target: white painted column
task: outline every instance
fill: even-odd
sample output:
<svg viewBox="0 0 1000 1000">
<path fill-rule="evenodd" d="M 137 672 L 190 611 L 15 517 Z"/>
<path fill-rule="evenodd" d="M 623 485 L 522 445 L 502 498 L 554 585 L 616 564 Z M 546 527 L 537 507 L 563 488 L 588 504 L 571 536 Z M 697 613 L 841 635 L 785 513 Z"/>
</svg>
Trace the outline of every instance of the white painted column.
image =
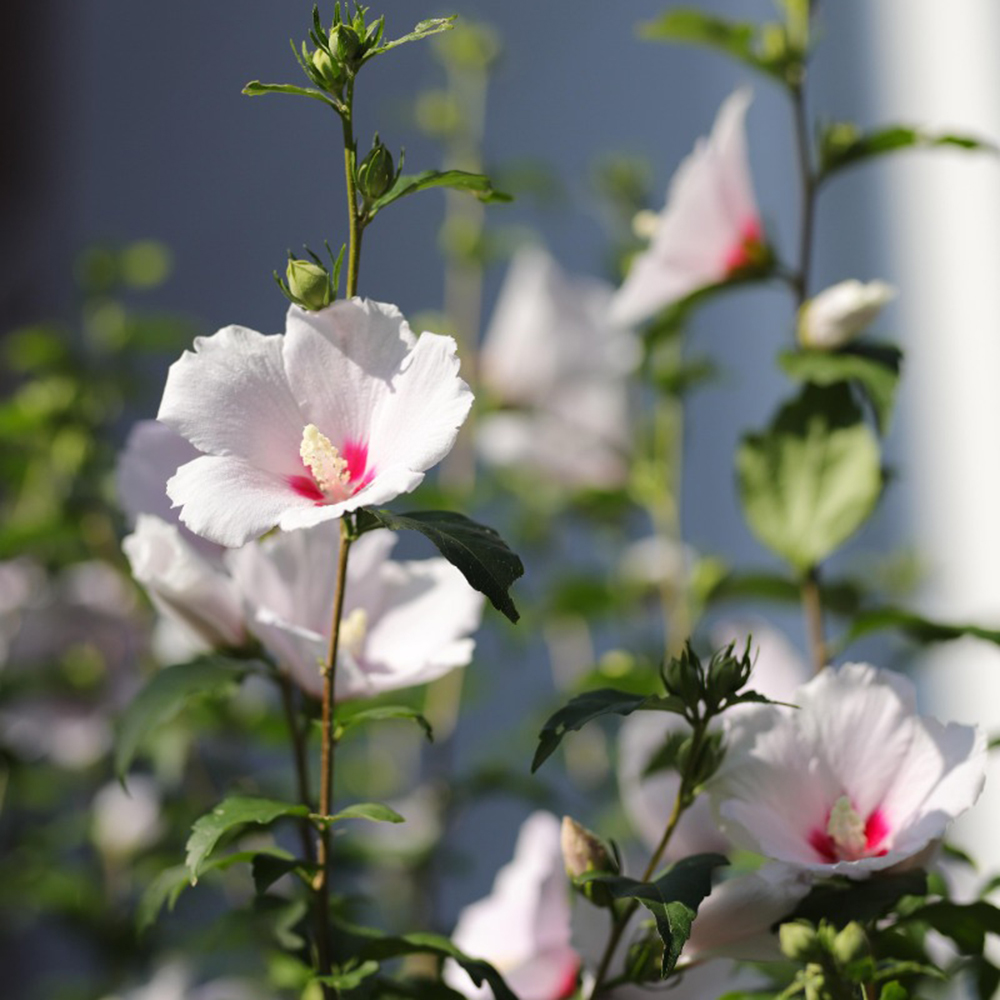
<svg viewBox="0 0 1000 1000">
<path fill-rule="evenodd" d="M 901 425 L 905 439 L 902 487 L 912 502 L 915 546 L 931 571 L 922 610 L 948 618 L 1000 625 L 1000 159 L 989 155 L 938 150 L 894 155 L 879 169 L 892 274 L 901 292 L 896 314 L 898 331 L 907 355 Z M 868 22 L 870 78 L 874 81 L 873 121 L 917 124 L 1000 139 L 1000 5 L 994 0 L 870 0 L 860 6 Z M 968 640 L 940 647 L 927 658 L 924 707 L 939 718 L 977 722 L 989 734 L 1000 733 L 1000 650 Z M 981 804 L 960 827 L 959 836 L 988 865 L 1000 867 L 1000 768 L 993 766 Z"/>
</svg>

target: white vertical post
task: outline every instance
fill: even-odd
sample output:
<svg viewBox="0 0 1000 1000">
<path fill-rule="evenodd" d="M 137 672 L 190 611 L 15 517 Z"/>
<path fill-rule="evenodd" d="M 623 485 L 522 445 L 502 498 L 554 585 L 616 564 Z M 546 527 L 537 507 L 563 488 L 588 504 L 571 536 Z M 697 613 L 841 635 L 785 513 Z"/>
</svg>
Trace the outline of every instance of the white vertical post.
<svg viewBox="0 0 1000 1000">
<path fill-rule="evenodd" d="M 937 150 L 890 157 L 880 178 L 893 274 L 902 292 L 896 314 L 906 357 L 903 426 L 907 438 L 902 473 L 912 499 L 916 547 L 931 572 L 922 607 L 929 613 L 985 623 L 1000 624 L 1000 160 L 990 155 Z M 994 0 L 877 0 L 859 5 L 868 22 L 870 75 L 875 84 L 874 121 L 918 124 L 1000 140 L 1000 5 Z M 975 721 L 990 734 L 1000 732 L 1000 650 L 967 640 L 938 648 L 930 657 L 924 688 L 926 709 L 938 717 Z M 960 837 L 986 865 L 1000 865 L 1000 769 L 993 767 L 983 800 L 961 829 Z"/>
</svg>

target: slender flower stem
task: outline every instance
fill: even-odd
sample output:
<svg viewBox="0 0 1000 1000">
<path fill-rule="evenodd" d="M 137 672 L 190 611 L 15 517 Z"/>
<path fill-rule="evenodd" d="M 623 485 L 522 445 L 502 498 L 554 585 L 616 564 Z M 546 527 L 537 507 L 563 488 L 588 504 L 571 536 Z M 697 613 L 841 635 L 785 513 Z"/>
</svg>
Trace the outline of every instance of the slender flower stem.
<svg viewBox="0 0 1000 1000">
<path fill-rule="evenodd" d="M 683 814 L 692 801 L 689 774 L 685 773 L 682 777 L 665 830 L 643 873 L 641 881 L 648 882 L 658 867 Z M 626 928 L 639 906 L 639 902 L 633 898 L 615 921 L 607 944 L 599 964 L 588 1000 L 596 1000 L 605 984 L 611 963 Z M 694 728 L 688 768 L 692 774 L 698 763 L 708 723 L 702 719 Z"/>
<path fill-rule="evenodd" d="M 819 673 L 827 664 L 827 650 L 824 636 L 823 613 L 819 583 L 818 571 L 814 568 L 803 579 L 801 586 L 802 600 L 807 629 L 811 660 L 815 672 Z"/>
<path fill-rule="evenodd" d="M 286 673 L 278 672 L 275 676 L 282 698 L 283 707 L 291 739 L 297 784 L 298 798 L 301 803 L 311 808 L 311 799 L 307 757 L 304 735 L 299 725 L 294 702 L 293 684 Z M 304 818 L 300 825 L 303 854 L 304 859 L 311 863 L 315 861 L 315 851 L 309 821 Z"/>
<path fill-rule="evenodd" d="M 319 813 L 322 818 L 331 815 L 334 779 L 335 745 L 333 726 L 333 711 L 335 680 L 340 628 L 343 610 L 346 574 L 351 538 L 347 520 L 341 519 L 341 533 L 331 628 L 326 662 L 323 667 L 322 734 Z M 329 888 L 331 869 L 331 838 L 329 826 L 324 822 L 321 829 L 317 861 L 319 867 L 314 885 L 317 894 L 318 942 L 321 975 L 329 975 L 331 967 L 329 921 Z M 325 997 L 337 994 L 324 986 Z"/>
<path fill-rule="evenodd" d="M 343 134 L 346 189 L 347 193 L 349 232 L 348 255 L 348 269 L 346 283 L 346 297 L 349 298 L 357 294 L 358 275 L 360 260 L 362 229 L 360 224 L 355 174 L 356 150 L 356 143 L 353 132 L 352 116 L 353 100 L 353 81 L 347 86 L 346 103 L 347 112 L 341 115 Z"/>
</svg>

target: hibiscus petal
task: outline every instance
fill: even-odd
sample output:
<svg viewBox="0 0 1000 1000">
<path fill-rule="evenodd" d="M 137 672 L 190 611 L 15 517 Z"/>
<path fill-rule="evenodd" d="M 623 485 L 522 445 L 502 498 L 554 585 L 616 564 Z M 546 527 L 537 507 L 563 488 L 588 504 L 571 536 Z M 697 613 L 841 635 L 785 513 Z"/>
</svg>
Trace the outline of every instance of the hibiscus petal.
<svg viewBox="0 0 1000 1000">
<path fill-rule="evenodd" d="M 275 526 L 289 509 L 314 507 L 313 502 L 295 493 L 283 476 L 267 472 L 240 458 L 203 456 L 181 467 L 167 484 L 167 491 L 175 506 L 182 506 L 181 521 L 194 532 L 227 547 L 237 547 Z"/>
<path fill-rule="evenodd" d="M 239 326 L 229 326 L 211 336 L 195 338 L 194 351 L 186 351 L 169 369 L 158 419 L 178 432 L 201 451 L 211 455 L 241 457 L 261 469 L 286 475 L 302 472 L 299 450 L 305 424 L 289 385 L 282 359 L 282 336 L 267 336 Z"/>
</svg>

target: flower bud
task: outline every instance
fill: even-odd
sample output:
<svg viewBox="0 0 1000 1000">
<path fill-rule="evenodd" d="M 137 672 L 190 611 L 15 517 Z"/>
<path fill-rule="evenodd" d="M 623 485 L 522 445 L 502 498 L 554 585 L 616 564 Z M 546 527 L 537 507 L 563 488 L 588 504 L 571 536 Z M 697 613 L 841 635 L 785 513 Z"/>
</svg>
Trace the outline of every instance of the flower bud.
<svg viewBox="0 0 1000 1000">
<path fill-rule="evenodd" d="M 357 68 L 356 60 L 362 51 L 361 40 L 353 27 L 345 23 L 338 23 L 331 28 L 329 34 L 329 49 L 336 57 L 337 61 L 344 70 L 352 71 Z"/>
<path fill-rule="evenodd" d="M 834 956 L 841 965 L 846 965 L 865 956 L 868 951 L 867 938 L 861 925 L 856 922 L 851 922 L 835 936 L 831 949 Z"/>
<path fill-rule="evenodd" d="M 830 287 L 805 303 L 800 310 L 798 321 L 798 338 L 803 347 L 825 350 L 833 350 L 844 346 L 865 330 L 878 315 L 885 304 L 896 296 L 896 290 L 880 280 L 864 284 L 856 280 L 847 280 Z"/>
<path fill-rule="evenodd" d="M 614 867 L 605 845 L 596 835 L 569 816 L 563 816 L 560 843 L 566 871 L 572 879 L 591 871 L 612 871 Z"/>
<path fill-rule="evenodd" d="M 333 292 L 328 273 L 316 263 L 304 260 L 291 259 L 287 265 L 286 276 L 289 292 L 298 304 L 308 311 L 318 311 L 329 305 L 333 299 Z"/>
<path fill-rule="evenodd" d="M 783 954 L 790 959 L 797 961 L 805 961 L 817 952 L 817 938 L 815 929 L 808 923 L 801 921 L 795 921 L 782 924 L 778 931 L 780 947 Z"/>
<path fill-rule="evenodd" d="M 372 149 L 357 168 L 356 177 L 357 186 L 366 202 L 373 202 L 388 192 L 395 180 L 395 169 L 391 153 L 376 135 Z"/>
<path fill-rule="evenodd" d="M 315 74 L 314 81 L 328 92 L 334 95 L 340 94 L 346 81 L 346 77 L 341 66 L 325 49 L 317 48 L 310 58 L 311 63 Z"/>
<path fill-rule="evenodd" d="M 692 707 L 696 705 L 703 695 L 703 680 L 700 662 L 688 646 L 683 652 L 668 663 L 664 671 L 663 678 L 668 692 L 681 698 L 687 706 Z"/>
</svg>

